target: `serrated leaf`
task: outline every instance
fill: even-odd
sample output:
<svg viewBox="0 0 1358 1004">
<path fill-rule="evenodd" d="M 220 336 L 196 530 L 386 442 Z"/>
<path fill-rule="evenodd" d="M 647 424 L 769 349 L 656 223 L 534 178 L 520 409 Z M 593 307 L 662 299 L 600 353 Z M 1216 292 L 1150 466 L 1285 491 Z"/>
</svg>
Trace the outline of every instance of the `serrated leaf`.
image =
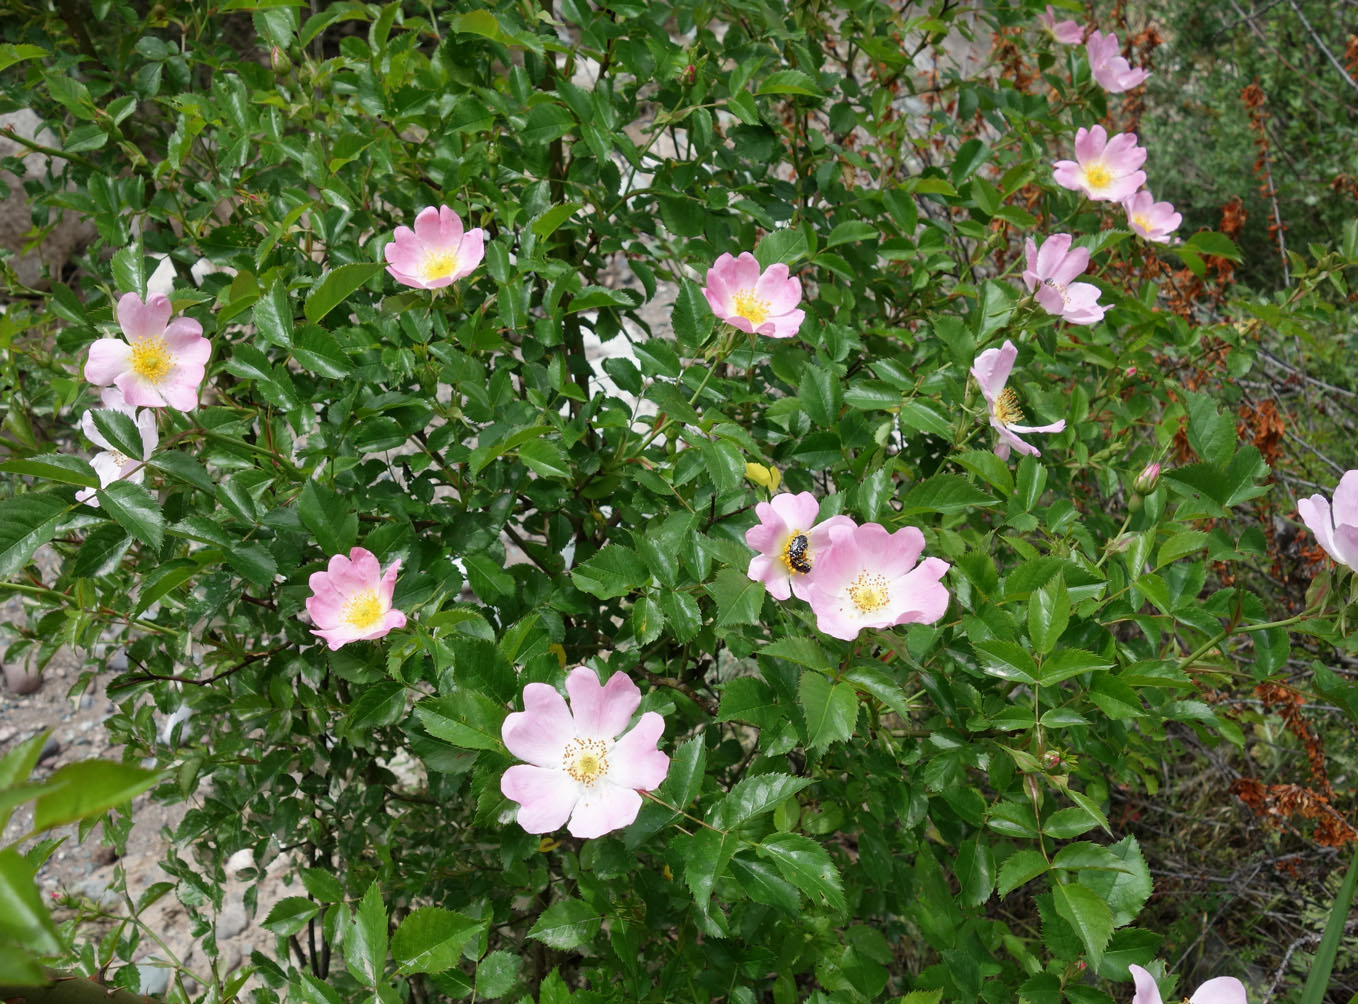
<svg viewBox="0 0 1358 1004">
<path fill-rule="evenodd" d="M 316 324 L 338 306 L 352 293 L 370 279 L 384 270 L 386 264 L 378 262 L 360 262 L 343 265 L 325 274 L 308 295 L 304 307 L 304 315 L 309 323 Z"/>
<path fill-rule="evenodd" d="M 979 656 L 983 670 L 988 674 L 1003 679 L 1034 685 L 1037 681 L 1037 666 L 1031 655 L 1018 644 L 997 639 L 973 642 L 972 646 Z"/>
<path fill-rule="evenodd" d="M 98 488 L 100 481 L 89 463 L 82 458 L 63 454 L 51 453 L 10 460 L 0 463 L 0 473 L 36 477 L 65 484 Z"/>
<path fill-rule="evenodd" d="M 0 934 L 40 953 L 55 954 L 61 952 L 61 945 L 56 929 L 33 879 L 33 870 L 16 848 L 8 847 L 0 851 Z"/>
<path fill-rule="evenodd" d="M 923 511 L 944 514 L 965 511 L 974 507 L 996 505 L 999 501 L 978 488 L 962 476 L 945 474 L 934 476 L 916 484 L 902 499 L 902 512 Z"/>
<path fill-rule="evenodd" d="M 553 904 L 542 913 L 529 931 L 527 937 L 542 942 L 552 948 L 563 951 L 574 949 L 591 941 L 600 928 L 602 917 L 595 909 L 579 899 L 569 898 Z"/>
<path fill-rule="evenodd" d="M 1080 883 L 1094 892 L 1109 907 L 1114 925 L 1120 927 L 1130 923 L 1135 919 L 1153 891 L 1153 882 L 1146 863 L 1135 837 L 1129 835 L 1119 842 L 1102 849 L 1109 855 L 1111 862 L 1121 866 L 1121 870 L 1112 870 L 1081 872 Z"/>
<path fill-rule="evenodd" d="M 401 970 L 407 973 L 438 973 L 453 967 L 458 963 L 463 947 L 485 927 L 487 921 L 474 919 L 453 911 L 437 907 L 421 907 L 414 910 L 403 919 L 392 937 L 392 952 Z"/>
<path fill-rule="evenodd" d="M 141 458 L 145 451 L 141 432 L 131 417 L 121 411 L 100 408 L 91 410 L 90 415 L 96 430 L 100 433 L 113 449 L 130 458 Z"/>
<path fill-rule="evenodd" d="M 1058 914 L 1069 923 L 1083 944 L 1092 966 L 1097 967 L 1114 928 L 1113 917 L 1108 905 L 1095 893 L 1081 884 L 1071 883 L 1064 884 L 1056 883 L 1052 890 L 1054 906 Z"/>
<path fill-rule="evenodd" d="M 713 808 L 708 815 L 708 823 L 719 830 L 730 830 L 776 808 L 778 804 L 805 788 L 811 783 L 810 779 L 777 773 L 771 773 L 742 778 Z"/>
<path fill-rule="evenodd" d="M 258 542 L 251 541 L 234 545 L 226 555 L 227 563 L 248 582 L 261 589 L 266 589 L 271 586 L 278 572 L 276 560 L 268 548 Z"/>
<path fill-rule="evenodd" d="M 750 580 L 743 572 L 728 567 L 720 570 L 714 581 L 704 587 L 715 603 L 717 612 L 716 627 L 723 627 L 758 623 L 765 592 L 763 583 Z"/>
<path fill-rule="evenodd" d="M 576 587 L 600 599 L 608 599 L 625 595 L 649 581 L 650 574 L 641 558 L 632 549 L 617 543 L 609 543 L 594 555 L 571 570 L 571 577 Z"/>
<path fill-rule="evenodd" d="M 807 749 L 812 750 L 823 748 L 835 742 L 848 740 L 852 736 L 857 716 L 858 704 L 853 687 L 845 683 L 832 684 L 828 678 L 812 670 L 801 674 L 798 689 L 798 697 L 807 725 Z"/>
<path fill-rule="evenodd" d="M 573 469 L 569 459 L 557 443 L 543 439 L 534 439 L 520 445 L 517 452 L 520 459 L 539 477 L 556 478 L 568 481 L 573 479 Z"/>
<path fill-rule="evenodd" d="M 689 348 L 697 348 L 705 343 L 715 326 L 715 316 L 697 284 L 690 279 L 681 279 L 672 312 L 672 322 L 676 338 L 680 344 Z"/>
<path fill-rule="evenodd" d="M 997 885 L 997 894 L 1002 897 L 1007 896 L 1012 891 L 1048 871 L 1050 866 L 1046 858 L 1036 850 L 1021 849 L 1013 853 L 1002 862 L 999 869 Z"/>
<path fill-rule="evenodd" d="M 416 706 L 416 715 L 429 733 L 463 749 L 502 751 L 501 726 L 507 712 L 501 705 L 477 691 L 463 687 L 442 696 L 425 699 Z"/>
<path fill-rule="evenodd" d="M 129 764 L 100 760 L 87 760 L 60 767 L 52 776 L 49 782 L 56 787 L 45 792 L 35 801 L 33 829 L 39 831 L 96 815 L 130 800 L 159 781 L 161 774 Z"/>
<path fill-rule="evenodd" d="M 1027 619 L 1028 633 L 1035 650 L 1044 655 L 1052 652 L 1068 625 L 1071 605 L 1064 579 L 1057 575 L 1041 588 L 1031 594 L 1028 602 Z"/>
<path fill-rule="evenodd" d="M 264 928 L 281 937 L 287 937 L 297 933 L 305 927 L 307 923 L 319 913 L 320 905 L 305 897 L 293 896 L 284 898 L 275 903 L 262 923 Z"/>
<path fill-rule="evenodd" d="M 165 523 L 163 515 L 156 501 L 142 485 L 125 480 L 119 480 L 98 491 L 97 497 L 104 510 L 131 534 L 153 549 L 159 549 L 163 540 Z"/>
<path fill-rule="evenodd" d="M 701 912 L 707 913 L 712 890 L 717 880 L 725 870 L 735 850 L 739 847 L 741 842 L 735 834 L 703 828 L 690 835 L 679 836 L 674 839 L 672 845 L 682 860 L 684 880 Z"/>
<path fill-rule="evenodd" d="M 845 909 L 842 882 L 838 870 L 823 847 L 808 837 L 792 833 L 775 833 L 763 839 L 756 847 L 760 855 L 770 858 L 783 876 L 795 885 L 814 903 L 822 896 L 832 911 L 841 912 Z"/>
<path fill-rule="evenodd" d="M 354 923 L 349 929 L 345 945 L 345 957 L 348 969 L 356 978 L 366 985 L 376 987 L 383 976 L 388 949 L 387 914 L 377 882 L 375 879 L 367 889 L 357 909 Z"/>
<path fill-rule="evenodd" d="M 820 97 L 824 94 L 813 78 L 805 72 L 793 69 L 784 69 L 772 73 L 761 82 L 756 93 L 757 95 L 786 94 Z"/>
<path fill-rule="evenodd" d="M 550 207 L 535 218 L 531 224 L 530 229 L 539 239 L 545 239 L 575 214 L 578 210 L 584 206 L 584 202 L 570 202 Z"/>
<path fill-rule="evenodd" d="M 180 558 L 163 563 L 146 574 L 142 581 L 133 615 L 138 616 L 152 605 L 191 579 L 201 568 L 198 562 L 190 559 Z"/>
<path fill-rule="evenodd" d="M 995 883 L 994 856 L 990 844 L 981 842 L 980 837 L 973 837 L 962 844 L 958 851 L 953 870 L 959 882 L 962 901 L 969 906 L 979 906 L 987 900 Z"/>
</svg>

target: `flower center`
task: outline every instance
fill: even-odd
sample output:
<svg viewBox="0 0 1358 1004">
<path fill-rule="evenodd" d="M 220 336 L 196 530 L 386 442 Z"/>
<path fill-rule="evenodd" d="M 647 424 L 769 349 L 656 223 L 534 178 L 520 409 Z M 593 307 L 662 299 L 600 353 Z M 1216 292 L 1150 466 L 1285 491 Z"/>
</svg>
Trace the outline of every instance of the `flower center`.
<svg viewBox="0 0 1358 1004">
<path fill-rule="evenodd" d="M 1084 176 L 1088 187 L 1095 189 L 1103 189 L 1113 182 L 1113 172 L 1101 161 L 1084 166 Z"/>
<path fill-rule="evenodd" d="M 765 322 L 768 317 L 770 309 L 770 304 L 768 300 L 758 296 L 754 290 L 746 289 L 735 293 L 732 298 L 738 315 L 747 319 L 752 325 L 757 326 Z"/>
<path fill-rule="evenodd" d="M 110 458 L 120 470 L 130 462 L 130 458 L 116 450 L 109 450 L 108 453 Z"/>
<path fill-rule="evenodd" d="M 1011 388 L 1005 388 L 993 405 L 993 415 L 1005 427 L 1022 421 L 1023 413 L 1016 392 Z"/>
<path fill-rule="evenodd" d="M 887 604 L 889 597 L 889 586 L 886 578 L 879 573 L 864 571 L 859 574 L 848 587 L 848 595 L 860 614 L 870 614 L 879 610 Z"/>
<path fill-rule="evenodd" d="M 172 367 L 173 358 L 162 335 L 149 338 L 139 339 L 130 343 L 132 369 L 140 377 L 150 383 L 157 384 L 163 381 Z"/>
<path fill-rule="evenodd" d="M 809 546 L 809 541 L 803 530 L 794 529 L 786 540 L 782 555 L 782 560 L 789 573 L 808 574 L 811 570 L 812 555 Z"/>
<path fill-rule="evenodd" d="M 1042 280 L 1044 285 L 1057 291 L 1062 300 L 1063 304 L 1069 304 L 1069 298 L 1067 285 L 1057 282 L 1054 278 L 1048 277 Z"/>
<path fill-rule="evenodd" d="M 458 257 L 455 250 L 446 248 L 428 251 L 423 260 L 421 268 L 424 279 L 430 281 L 449 277 L 456 271 L 458 263 Z"/>
<path fill-rule="evenodd" d="M 366 630 L 374 626 L 383 616 L 382 606 L 375 589 L 370 588 L 354 594 L 345 602 L 341 612 L 341 621 L 358 630 Z"/>
<path fill-rule="evenodd" d="M 593 784 L 608 773 L 607 745 L 603 740 L 587 738 L 574 738 L 567 743 L 563 755 L 563 767 L 567 774 L 574 780 L 586 786 Z"/>
<path fill-rule="evenodd" d="M 1150 231 L 1151 225 L 1148 217 L 1138 214 L 1134 214 L 1131 221 L 1134 227 L 1143 231 Z"/>
</svg>

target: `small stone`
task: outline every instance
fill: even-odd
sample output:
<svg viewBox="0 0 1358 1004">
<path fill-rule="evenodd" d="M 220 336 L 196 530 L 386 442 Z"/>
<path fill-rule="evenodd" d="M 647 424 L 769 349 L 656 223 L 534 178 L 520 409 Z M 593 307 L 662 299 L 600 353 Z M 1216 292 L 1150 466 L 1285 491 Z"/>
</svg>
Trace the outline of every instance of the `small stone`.
<svg viewBox="0 0 1358 1004">
<path fill-rule="evenodd" d="M 77 893 L 93 902 L 98 906 L 104 909 L 112 910 L 117 908 L 121 902 L 120 896 L 109 888 L 105 880 L 97 877 L 92 877 L 81 882 L 75 887 Z"/>
<path fill-rule="evenodd" d="M 61 749 L 61 745 L 55 737 L 49 737 L 43 747 L 38 758 L 38 763 L 42 763 L 57 756 Z"/>
<path fill-rule="evenodd" d="M 0 727 L 0 745 L 4 745 L 12 741 L 17 736 L 17 729 L 13 727 Z"/>
<path fill-rule="evenodd" d="M 140 986 L 140 993 L 145 996 L 158 997 L 163 995 L 168 988 L 170 972 L 170 967 L 155 956 L 148 956 L 147 959 L 138 964 L 138 971 Z"/>
<path fill-rule="evenodd" d="M 16 663 L 6 663 L 3 667 L 3 674 L 8 689 L 15 694 L 20 695 L 32 694 L 42 685 L 42 675 L 40 670 L 32 669 L 25 661 Z"/>
<path fill-rule="evenodd" d="M 243 903 L 237 902 L 228 902 L 218 919 L 216 927 L 216 938 L 219 943 L 237 935 L 245 930 L 247 922 Z"/>
</svg>

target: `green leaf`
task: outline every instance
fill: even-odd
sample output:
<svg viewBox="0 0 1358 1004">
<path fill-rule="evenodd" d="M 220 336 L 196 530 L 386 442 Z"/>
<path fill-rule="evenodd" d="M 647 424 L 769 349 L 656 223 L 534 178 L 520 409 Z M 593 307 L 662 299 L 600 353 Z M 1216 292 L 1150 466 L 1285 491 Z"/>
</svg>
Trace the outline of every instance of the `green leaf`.
<svg viewBox="0 0 1358 1004">
<path fill-rule="evenodd" d="M 708 824 L 720 830 L 730 830 L 776 808 L 778 804 L 791 797 L 811 783 L 810 779 L 777 773 L 770 773 L 747 777 L 736 783 L 728 793 L 708 813 Z"/>
<path fill-rule="evenodd" d="M 1220 468 L 1225 467 L 1232 455 L 1236 441 L 1235 422 L 1230 415 L 1220 413 L 1212 396 L 1204 393 L 1188 392 L 1186 396 L 1189 419 L 1187 435 L 1190 445 L 1203 460 Z"/>
<path fill-rule="evenodd" d="M 344 889 L 339 880 L 329 872 L 320 868 L 302 868 L 300 873 L 303 884 L 309 894 L 317 900 L 323 903 L 335 903 L 342 902 L 345 897 Z"/>
<path fill-rule="evenodd" d="M 792 833 L 775 833 L 763 839 L 757 846 L 758 854 L 771 859 L 783 877 L 795 885 L 814 902 L 822 896 L 829 907 L 836 912 L 843 912 L 845 905 L 841 878 L 829 855 L 821 845 L 807 837 Z"/>
<path fill-rule="evenodd" d="M 996 505 L 999 501 L 978 488 L 961 475 L 941 474 L 917 483 L 902 499 L 902 514 L 921 511 L 945 514 L 966 511 L 974 507 Z"/>
<path fill-rule="evenodd" d="M 763 583 L 750 580 L 746 574 L 730 567 L 719 570 L 715 580 L 704 587 L 716 605 L 717 619 L 716 626 L 723 627 L 758 623 L 765 591 Z"/>
<path fill-rule="evenodd" d="M 348 969 L 358 980 L 368 986 L 376 987 L 383 976 L 388 950 L 388 938 L 387 915 L 382 899 L 377 880 L 374 880 L 365 893 L 358 907 L 354 924 L 349 929 L 345 945 L 345 956 Z"/>
<path fill-rule="evenodd" d="M 1062 577 L 1058 574 L 1044 586 L 1031 594 L 1028 602 L 1027 619 L 1029 637 L 1036 651 L 1044 655 L 1052 652 L 1069 623 L 1070 601 L 1066 585 Z"/>
<path fill-rule="evenodd" d="M 534 439 L 520 445 L 517 452 L 520 459 L 540 477 L 561 479 L 570 482 L 574 477 L 574 471 L 571 462 L 559 445 L 553 441 L 542 439 Z"/>
<path fill-rule="evenodd" d="M 881 234 L 878 228 L 865 220 L 848 220 L 836 225 L 825 240 L 824 248 L 828 249 L 846 243 L 852 243 L 875 239 Z"/>
<path fill-rule="evenodd" d="M 595 909 L 579 899 L 569 898 L 555 903 L 542 913 L 529 931 L 527 936 L 557 950 L 568 951 L 590 942 L 599 930 L 602 917 Z"/>
<path fill-rule="evenodd" d="M 807 238 L 799 228 L 773 230 L 765 235 L 756 248 L 754 254 L 762 269 L 767 269 L 770 265 L 781 262 L 790 266 L 808 255 Z"/>
<path fill-rule="evenodd" d="M 51 784 L 58 786 L 44 793 L 35 801 L 33 830 L 39 831 L 77 820 L 95 816 L 124 803 L 156 784 L 161 778 L 160 773 L 128 764 L 99 760 L 91 760 L 69 764 L 57 770 L 51 777 Z"/>
<path fill-rule="evenodd" d="M 810 365 L 803 368 L 797 396 L 804 410 L 815 425 L 824 428 L 830 428 L 838 417 L 839 403 L 839 387 L 833 373 L 826 366 Z"/>
<path fill-rule="evenodd" d="M 505 708 L 476 690 L 462 687 L 442 696 L 429 698 L 416 705 L 416 715 L 429 733 L 462 749 L 504 751 L 501 737 L 501 726 L 507 713 Z"/>
<path fill-rule="evenodd" d="M 777 726 L 783 719 L 783 709 L 768 684 L 755 677 L 737 677 L 727 682 L 723 691 L 716 721 L 745 721 L 762 729 Z"/>
<path fill-rule="evenodd" d="M 63 454 L 51 453 L 10 460 L 0 463 L 0 472 L 10 474 L 43 478 L 65 484 L 97 488 L 100 484 L 99 479 L 88 462 L 82 458 Z"/>
<path fill-rule="evenodd" d="M 733 856 L 730 862 L 731 875 L 753 901 L 778 908 L 789 914 L 797 914 L 800 900 L 796 887 L 782 878 L 773 865 L 760 859 L 737 856 Z"/>
<path fill-rule="evenodd" d="M 1322 1004 L 1325 998 L 1335 960 L 1344 937 L 1346 923 L 1358 884 L 1358 846 L 1356 846 L 1353 859 L 1337 894 L 1303 991 L 1300 1004 Z"/>
<path fill-rule="evenodd" d="M 414 910 L 403 919 L 392 938 L 392 952 L 401 970 L 407 973 L 438 973 L 457 965 L 463 947 L 485 928 L 487 921 L 474 919 L 453 911 L 437 907 L 421 907 Z"/>
<path fill-rule="evenodd" d="M 321 909 L 319 905 L 306 897 L 290 896 L 276 902 L 262 924 L 264 928 L 281 937 L 287 937 L 297 933 L 305 927 L 309 921 L 317 915 Z"/>
<path fill-rule="evenodd" d="M 246 580 L 262 590 L 268 589 L 273 583 L 278 571 L 276 562 L 271 552 L 261 543 L 252 541 L 235 544 L 226 554 L 227 563 Z"/>
<path fill-rule="evenodd" d="M 395 723 L 404 715 L 406 703 L 406 689 L 401 683 L 391 680 L 381 680 L 362 691 L 349 707 L 349 728 L 358 734 L 365 734 L 374 729 Z"/>
<path fill-rule="evenodd" d="M 531 224 L 530 229 L 539 238 L 544 240 L 586 204 L 582 202 L 569 202 L 563 204 L 555 205 L 538 215 Z"/>
<path fill-rule="evenodd" d="M 49 55 L 48 51 L 38 46 L 30 44 L 7 44 L 0 44 L 0 72 L 16 63 L 31 59 L 40 59 Z"/>
<path fill-rule="evenodd" d="M 62 949 L 57 932 L 33 878 L 33 870 L 23 856 L 12 846 L 0 851 L 0 934 L 14 940 L 29 950 L 44 954 L 58 954 Z"/>
<path fill-rule="evenodd" d="M 1037 850 L 1021 849 L 1008 856 L 1000 866 L 997 884 L 997 894 L 1002 897 L 1007 896 L 1012 891 L 1048 871 L 1050 867 L 1047 859 Z"/>
<path fill-rule="evenodd" d="M 995 883 L 994 856 L 991 847 L 977 836 L 965 841 L 959 849 L 953 870 L 959 882 L 962 901 L 969 906 L 979 906 L 988 899 Z"/>
<path fill-rule="evenodd" d="M 252 315 L 256 328 L 265 339 L 276 346 L 287 348 L 292 345 L 293 325 L 293 304 L 286 285 L 281 278 L 273 282 L 268 291 L 255 302 Z"/>
<path fill-rule="evenodd" d="M 801 673 L 798 689 L 798 698 L 806 720 L 808 732 L 807 749 L 812 750 L 823 748 L 834 742 L 846 741 L 852 737 L 857 716 L 858 705 L 853 686 L 844 683 L 832 684 L 828 678 L 812 670 Z"/>
<path fill-rule="evenodd" d="M 317 326 L 307 325 L 296 333 L 291 349 L 293 356 L 300 365 L 309 371 L 333 379 L 345 379 L 353 370 L 353 362 L 330 332 Z"/>
<path fill-rule="evenodd" d="M 600 599 L 608 599 L 625 595 L 650 581 L 650 574 L 641 558 L 632 549 L 617 543 L 609 543 L 590 558 L 571 570 L 571 577 L 576 587 Z"/>
<path fill-rule="evenodd" d="M 676 338 L 680 344 L 688 348 L 697 348 L 704 344 L 713 330 L 716 320 L 697 283 L 687 279 L 681 279 L 672 312 L 672 322 Z"/>
<path fill-rule="evenodd" d="M 159 549 L 163 540 L 165 523 L 164 518 L 155 500 L 143 486 L 126 480 L 119 480 L 98 491 L 97 496 L 104 510 L 131 534 L 153 549 Z"/>
<path fill-rule="evenodd" d="M 94 427 L 114 449 L 130 458 L 141 458 L 144 454 L 144 445 L 141 432 L 131 417 L 123 412 L 110 409 L 95 409 L 90 412 Z"/>
<path fill-rule="evenodd" d="M 664 625 L 664 616 L 658 603 L 649 596 L 644 596 L 632 607 L 631 624 L 636 644 L 642 646 L 648 645 L 659 637 Z"/>
<path fill-rule="evenodd" d="M 1121 870 L 1092 870 L 1081 872 L 1079 881 L 1108 905 L 1115 926 L 1123 927 L 1135 919 L 1153 891 L 1153 883 L 1146 863 L 1135 838 L 1129 835 L 1119 842 L 1102 849 L 1110 858 L 1110 863 L 1120 866 Z"/>
<path fill-rule="evenodd" d="M 973 642 L 972 646 L 980 657 L 983 670 L 988 674 L 1004 679 L 1032 685 L 1036 685 L 1038 672 L 1036 664 L 1031 655 L 1018 644 L 997 639 L 990 639 L 983 641 Z"/>
<path fill-rule="evenodd" d="M 327 555 L 347 554 L 357 540 L 358 516 L 350 509 L 348 501 L 327 486 L 313 479 L 308 479 L 304 486 L 298 501 L 298 514 L 303 524 L 314 536 L 318 544 Z"/>
<path fill-rule="evenodd" d="M 1050 686 L 1072 677 L 1087 672 L 1109 670 L 1113 664 L 1093 653 L 1079 649 L 1065 648 L 1045 660 L 1042 667 L 1040 682 L 1042 686 Z"/>
<path fill-rule="evenodd" d="M 901 404 L 899 413 L 901 422 L 906 426 L 915 430 L 944 438 L 950 438 L 953 430 L 947 419 L 926 402 L 916 399 L 910 399 Z"/>
<path fill-rule="evenodd" d="M 1184 247 L 1193 249 L 1201 254 L 1222 257 L 1238 263 L 1243 260 L 1241 253 L 1232 240 L 1224 234 L 1210 231 L 1201 231 L 1194 234 L 1185 241 Z"/>
<path fill-rule="evenodd" d="M 740 839 L 732 833 L 702 828 L 692 834 L 675 837 L 671 845 L 682 859 L 684 879 L 699 909 L 706 914 L 713 887 L 726 868 L 734 852 L 741 844 Z"/>
<path fill-rule="evenodd" d="M 185 453 L 171 451 L 158 453 L 149 461 L 148 465 L 169 475 L 176 480 L 193 486 L 211 494 L 215 493 L 216 484 L 203 465 L 197 460 Z"/>
<path fill-rule="evenodd" d="M 787 94 L 820 97 L 825 95 L 813 78 L 800 70 L 786 69 L 773 72 L 760 83 L 755 95 Z"/>
<path fill-rule="evenodd" d="M 29 493 L 0 501 L 0 578 L 7 578 L 26 565 L 37 548 L 51 539 L 58 525 L 73 506 L 69 501 L 50 493 Z"/>
<path fill-rule="evenodd" d="M 152 605 L 191 579 L 203 568 L 198 562 L 191 559 L 181 558 L 162 563 L 144 576 L 134 609 L 134 616 L 138 616 Z"/>
<path fill-rule="evenodd" d="M 1082 942 L 1092 965 L 1097 968 L 1114 927 L 1113 917 L 1108 905 L 1094 892 L 1082 885 L 1073 883 L 1064 884 L 1056 883 L 1052 889 L 1054 905 L 1058 914 L 1069 923 Z"/>
<path fill-rule="evenodd" d="M 304 314 L 308 322 L 316 324 L 338 306 L 352 293 L 370 279 L 384 270 L 386 264 L 379 262 L 360 262 L 343 265 L 323 275 L 318 285 L 314 287 L 307 297 L 304 308 Z"/>
</svg>

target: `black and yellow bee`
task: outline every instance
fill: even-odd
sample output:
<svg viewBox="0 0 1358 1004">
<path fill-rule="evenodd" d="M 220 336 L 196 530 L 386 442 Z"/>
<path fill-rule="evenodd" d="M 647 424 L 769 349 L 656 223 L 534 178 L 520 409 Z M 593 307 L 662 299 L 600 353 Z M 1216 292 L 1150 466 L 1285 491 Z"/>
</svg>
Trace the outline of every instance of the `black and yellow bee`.
<svg viewBox="0 0 1358 1004">
<path fill-rule="evenodd" d="M 811 572 L 811 566 L 806 557 L 809 545 L 809 541 L 805 534 L 797 534 L 789 542 L 787 549 L 787 561 L 789 566 L 796 571 L 805 574 Z"/>
</svg>

